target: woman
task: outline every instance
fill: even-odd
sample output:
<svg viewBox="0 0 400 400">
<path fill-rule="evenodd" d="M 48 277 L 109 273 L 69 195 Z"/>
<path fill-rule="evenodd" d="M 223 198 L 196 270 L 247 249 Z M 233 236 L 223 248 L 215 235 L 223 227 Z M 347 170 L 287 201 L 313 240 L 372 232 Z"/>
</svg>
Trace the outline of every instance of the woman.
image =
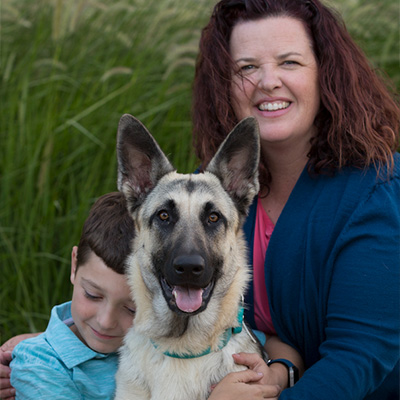
<svg viewBox="0 0 400 400">
<path fill-rule="evenodd" d="M 193 118 L 195 148 L 204 168 L 226 135 L 238 121 L 247 116 L 254 116 L 259 124 L 262 153 L 260 169 L 261 190 L 253 205 L 245 226 L 255 278 L 246 299 L 249 306 L 247 318 L 253 327 L 267 332 L 274 339 L 265 345 L 270 348 L 277 335 L 299 353 L 304 360 L 306 370 L 302 378 L 292 387 L 282 392 L 281 399 L 399 399 L 399 347 L 400 195 L 400 155 L 395 153 L 399 143 L 399 108 L 382 81 L 371 69 L 366 58 L 353 41 L 337 16 L 317 0 L 222 0 L 216 5 L 211 19 L 202 34 L 194 84 Z M 234 385 L 243 381 L 228 377 L 217 386 L 209 399 L 224 399 L 229 388 L 241 398 Z M 264 377 L 257 383 L 271 383 L 264 365 Z M 261 360 L 253 361 L 239 361 L 252 367 Z"/>
<path fill-rule="evenodd" d="M 194 87 L 194 130 L 197 153 L 205 166 L 226 135 L 241 118 L 252 114 L 259 121 L 263 160 L 260 166 L 261 191 L 253 206 L 245 226 L 251 252 L 250 262 L 254 264 L 254 282 L 247 297 L 249 307 L 247 318 L 254 326 L 270 334 L 266 347 L 272 358 L 287 358 L 299 367 L 296 349 L 305 361 L 306 373 L 293 387 L 282 392 L 281 399 L 398 399 L 398 372 L 399 298 L 399 240 L 400 221 L 399 156 L 393 154 L 398 146 L 399 110 L 384 86 L 371 70 L 365 58 L 335 16 L 317 1 L 287 0 L 223 0 L 217 4 L 210 22 L 203 32 Z M 229 375 L 213 391 L 209 400 L 277 398 L 276 382 L 285 388 L 289 382 L 280 383 L 286 372 L 284 365 L 275 363 L 268 367 L 255 355 L 235 355 L 236 361 L 264 373 L 262 379 L 255 371 Z M 283 349 L 275 333 L 291 346 Z"/>
</svg>

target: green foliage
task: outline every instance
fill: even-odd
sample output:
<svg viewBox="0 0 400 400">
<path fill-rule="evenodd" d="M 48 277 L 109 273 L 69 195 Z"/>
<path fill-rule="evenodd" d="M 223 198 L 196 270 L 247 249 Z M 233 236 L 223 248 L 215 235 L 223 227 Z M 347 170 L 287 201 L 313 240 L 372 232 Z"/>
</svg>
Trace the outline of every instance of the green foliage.
<svg viewBox="0 0 400 400">
<path fill-rule="evenodd" d="M 398 91 L 400 87 L 400 2 L 397 0 L 385 0 L 377 2 L 376 0 L 332 0 L 327 3 L 340 12 L 351 35 L 366 54 L 374 68 L 378 69 L 384 77 L 390 77 Z"/>
<path fill-rule="evenodd" d="M 185 172 L 194 170 L 197 164 L 191 148 L 190 102 L 194 65 L 200 31 L 210 11 L 210 2 L 184 0 L 160 0 L 106 1 L 62 0 L 54 1 L 4 0 L 1 9 L 1 78 L 0 139 L 1 143 L 0 170 L 0 263 L 1 267 L 0 296 L 0 342 L 19 332 L 43 330 L 46 326 L 51 306 L 69 299 L 72 290 L 69 281 L 71 247 L 78 242 L 82 225 L 90 207 L 98 196 L 116 189 L 116 166 L 115 143 L 118 121 L 123 113 L 130 113 L 138 117 L 153 133 L 178 170 Z"/>
<path fill-rule="evenodd" d="M 154 135 L 179 171 L 184 172 L 192 171 L 197 164 L 191 148 L 191 125 L 190 118 L 191 86 L 200 31 L 210 15 L 214 0 L 1 0 L 0 115 L 0 344 L 14 334 L 45 329 L 51 306 L 70 299 L 71 287 L 69 280 L 71 247 L 78 242 L 82 225 L 90 207 L 98 196 L 116 189 L 115 137 L 119 118 L 124 113 L 130 113 L 141 119 Z M 398 2 L 385 0 L 378 7 L 373 1 L 335 0 L 352 32 L 375 66 L 385 69 L 400 87 L 399 59 Z"/>
</svg>

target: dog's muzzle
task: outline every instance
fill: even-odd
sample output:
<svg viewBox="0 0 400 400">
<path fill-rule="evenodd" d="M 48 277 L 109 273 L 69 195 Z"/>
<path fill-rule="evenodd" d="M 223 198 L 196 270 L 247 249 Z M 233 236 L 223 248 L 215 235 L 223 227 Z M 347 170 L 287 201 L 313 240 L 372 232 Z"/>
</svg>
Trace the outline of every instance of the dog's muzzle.
<svg viewBox="0 0 400 400">
<path fill-rule="evenodd" d="M 161 278 L 161 285 L 165 299 L 173 312 L 181 312 L 187 314 L 196 314 L 204 310 L 207 306 L 214 284 L 212 269 L 206 266 L 206 262 L 202 256 L 198 254 L 192 255 L 180 255 L 174 258 L 172 264 L 165 270 L 165 276 Z"/>
</svg>

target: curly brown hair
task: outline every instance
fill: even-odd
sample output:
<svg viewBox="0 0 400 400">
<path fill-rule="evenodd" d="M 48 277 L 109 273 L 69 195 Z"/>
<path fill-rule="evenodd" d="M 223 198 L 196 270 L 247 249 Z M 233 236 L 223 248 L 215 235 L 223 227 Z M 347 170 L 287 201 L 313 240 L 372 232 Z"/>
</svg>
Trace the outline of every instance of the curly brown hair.
<svg viewBox="0 0 400 400">
<path fill-rule="evenodd" d="M 267 17 L 288 16 L 302 21 L 311 39 L 318 66 L 321 102 L 320 110 L 315 121 L 319 133 L 312 140 L 309 155 L 309 169 L 317 173 L 336 170 L 349 165 L 361 168 L 374 164 L 377 169 L 384 165 L 393 166 L 393 154 L 399 146 L 399 105 L 394 93 L 384 81 L 371 67 L 365 55 L 352 39 L 340 17 L 333 11 L 316 0 L 222 0 L 216 4 L 211 19 L 202 32 L 193 89 L 193 140 L 197 155 L 205 167 L 222 141 L 238 121 L 233 110 L 230 97 L 233 62 L 229 53 L 229 45 L 232 29 L 239 21 L 249 21 Z M 264 164 L 261 169 L 261 184 L 268 185 L 269 180 L 268 171 Z"/>
</svg>

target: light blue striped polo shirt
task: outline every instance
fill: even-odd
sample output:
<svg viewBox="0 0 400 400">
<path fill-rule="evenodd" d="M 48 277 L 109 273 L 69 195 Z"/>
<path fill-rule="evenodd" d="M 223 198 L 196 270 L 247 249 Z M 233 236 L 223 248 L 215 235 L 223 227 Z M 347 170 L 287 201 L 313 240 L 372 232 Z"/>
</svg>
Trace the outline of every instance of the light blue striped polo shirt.
<svg viewBox="0 0 400 400">
<path fill-rule="evenodd" d="M 17 345 L 13 352 L 13 359 L 11 363 L 11 382 L 17 392 L 16 396 L 17 400 L 32 399 L 39 400 L 43 399 L 72 400 L 76 399 L 93 400 L 108 400 L 113 399 L 115 388 L 115 375 L 118 363 L 118 353 L 104 354 L 98 353 L 83 344 L 70 329 L 68 325 L 72 324 L 71 311 L 71 301 L 53 308 L 48 326 L 45 332 L 37 337 L 26 340 Z"/>
</svg>

